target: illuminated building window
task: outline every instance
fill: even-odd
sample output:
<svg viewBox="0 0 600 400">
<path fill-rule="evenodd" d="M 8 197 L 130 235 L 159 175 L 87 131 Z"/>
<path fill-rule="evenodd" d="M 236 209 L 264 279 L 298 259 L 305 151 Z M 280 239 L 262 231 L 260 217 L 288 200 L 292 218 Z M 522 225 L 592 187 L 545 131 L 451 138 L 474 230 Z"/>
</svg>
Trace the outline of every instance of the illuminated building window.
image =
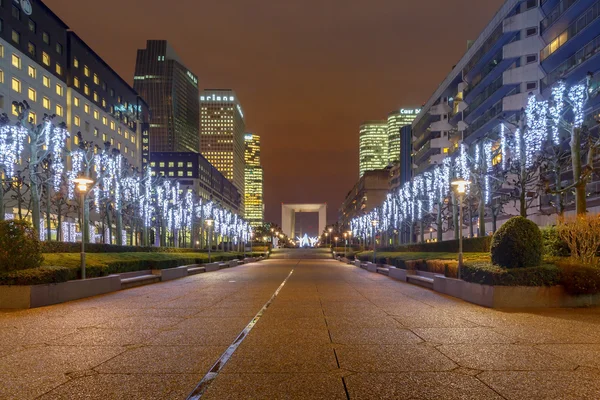
<svg viewBox="0 0 600 400">
<path fill-rule="evenodd" d="M 12 56 L 12 65 L 16 68 L 21 69 L 21 59 L 18 55 L 14 54 Z"/>
<path fill-rule="evenodd" d="M 90 75 L 90 71 L 87 65 L 84 65 L 84 75 L 87 77 L 91 76 Z"/>
<path fill-rule="evenodd" d="M 94 74 L 93 79 L 94 83 L 97 85 L 99 85 L 99 78 L 97 74 Z"/>
<path fill-rule="evenodd" d="M 43 76 L 43 85 L 48 88 L 50 87 L 50 78 L 47 76 Z"/>
<path fill-rule="evenodd" d="M 63 115 L 63 108 L 62 106 L 57 104 L 56 107 L 56 113 L 57 115 L 62 117 Z"/>
<path fill-rule="evenodd" d="M 20 80 L 16 79 L 17 78 L 12 78 L 12 89 L 15 91 L 20 93 L 21 91 L 21 84 Z"/>
<path fill-rule="evenodd" d="M 50 66 L 51 60 L 50 62 L 50 57 L 46 52 L 42 52 L 42 61 L 44 65 L 49 66 Z"/>
<path fill-rule="evenodd" d="M 32 111 L 30 111 L 29 114 L 29 122 L 33 124 L 37 124 L 37 118 L 36 114 Z"/>
<path fill-rule="evenodd" d="M 80 124 L 80 118 L 79 116 L 75 116 L 74 118 L 74 122 L 75 126 L 78 126 L 79 128 Z"/>
<path fill-rule="evenodd" d="M 62 85 L 58 84 L 56 86 L 56 94 L 60 96 L 63 96 L 64 92 Z"/>
<path fill-rule="evenodd" d="M 94 114 L 94 119 L 99 120 L 99 114 L 98 110 L 94 110 L 93 116 Z"/>
<path fill-rule="evenodd" d="M 84 112 L 88 114 L 90 113 L 90 108 L 89 104 L 85 104 L 84 107 Z"/>
<path fill-rule="evenodd" d="M 56 72 L 58 75 L 62 75 L 62 68 L 60 64 L 58 63 L 56 63 Z"/>
<path fill-rule="evenodd" d="M 74 97 L 74 106 L 79 107 L 80 105 L 80 99 L 78 97 Z"/>
<path fill-rule="evenodd" d="M 37 97 L 36 89 L 30 88 L 28 90 L 28 96 L 30 100 L 35 101 L 36 101 Z"/>
<path fill-rule="evenodd" d="M 74 78 L 74 85 L 77 89 L 78 88 L 80 87 L 80 83 L 79 78 L 75 77 Z"/>
<path fill-rule="evenodd" d="M 51 107 L 51 103 L 49 98 L 48 97 L 44 97 L 43 100 L 43 107 L 47 109 L 50 109 Z"/>
<path fill-rule="evenodd" d="M 79 60 L 75 57 L 73 61 L 73 64 L 74 68 L 79 68 Z"/>
</svg>

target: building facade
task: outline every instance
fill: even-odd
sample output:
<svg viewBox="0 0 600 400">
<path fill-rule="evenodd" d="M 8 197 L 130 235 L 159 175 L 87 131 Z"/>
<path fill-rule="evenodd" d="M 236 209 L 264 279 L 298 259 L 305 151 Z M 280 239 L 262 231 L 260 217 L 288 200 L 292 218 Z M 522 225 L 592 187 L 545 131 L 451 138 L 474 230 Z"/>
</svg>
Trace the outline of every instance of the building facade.
<svg viewBox="0 0 600 400">
<path fill-rule="evenodd" d="M 401 158 L 401 136 L 400 129 L 404 126 L 411 125 L 413 121 L 420 111 L 419 107 L 410 109 L 401 108 L 388 114 L 387 126 L 388 138 L 388 163 L 393 164 L 399 162 Z"/>
<path fill-rule="evenodd" d="M 245 193 L 244 186 L 245 162 L 244 158 L 245 144 L 245 120 L 241 105 L 234 91 L 229 89 L 206 89 L 201 93 L 200 100 L 200 150 L 203 156 L 229 180 L 233 183 L 240 193 Z M 242 196 L 242 215 L 244 215 L 244 200 Z"/>
<path fill-rule="evenodd" d="M 546 74 L 540 65 L 539 55 L 545 43 L 540 34 L 540 23 L 544 17 L 537 0 L 507 0 L 428 101 L 413 123 L 413 174 L 417 175 L 430 169 L 459 148 L 459 143 L 471 144 L 488 135 L 498 135 L 501 120 L 515 120 L 520 112 L 525 107 L 530 93 L 539 94 L 539 84 Z"/>
<path fill-rule="evenodd" d="M 134 81 L 134 88 L 149 105 L 151 112 L 151 119 L 149 129 L 149 152 L 200 152 L 199 133 L 199 99 L 198 78 L 184 64 L 166 40 L 148 40 L 145 49 L 139 49 L 137 53 Z"/>
<path fill-rule="evenodd" d="M 228 180 L 199 153 L 187 152 L 150 152 L 150 165 L 152 176 L 160 176 L 177 181 L 182 189 L 192 189 L 196 192 L 198 196 L 206 200 L 215 202 L 234 213 L 238 213 L 241 203 L 241 195 L 232 183 Z"/>
<path fill-rule="evenodd" d="M 339 216 L 342 226 L 348 226 L 350 220 L 358 216 L 364 215 L 380 205 L 385 199 L 390 189 L 389 184 L 390 171 L 388 167 L 383 169 L 366 171 L 359 179 L 352 189 L 347 194 L 339 210 Z"/>
<path fill-rule="evenodd" d="M 22 8 L 21 3 L 4 1 L 0 6 L 0 16 L 2 23 L 0 34 L 0 110 L 15 119 L 17 113 L 12 103 L 26 100 L 31 108 L 30 117 L 33 123 L 40 123 L 45 114 L 56 115 L 55 122 L 65 124 L 71 135 L 66 147 L 70 150 L 79 144 L 78 131 L 83 140 L 92 142 L 98 146 L 108 143 L 120 152 L 131 166 L 140 168 L 142 164 L 142 136 L 149 123 L 149 108 L 133 88 L 122 79 L 116 72 L 41 1 L 27 2 L 32 7 Z"/>
<path fill-rule="evenodd" d="M 363 176 L 366 171 L 371 171 L 386 168 L 388 164 L 388 126 L 387 121 L 370 121 L 362 124 L 360 128 L 359 143 L 359 178 Z"/>
<path fill-rule="evenodd" d="M 260 136 L 250 133 L 245 133 L 245 140 L 245 218 L 252 226 L 257 227 L 262 225 L 264 220 L 263 183 L 263 169 L 261 165 L 260 154 Z"/>
</svg>

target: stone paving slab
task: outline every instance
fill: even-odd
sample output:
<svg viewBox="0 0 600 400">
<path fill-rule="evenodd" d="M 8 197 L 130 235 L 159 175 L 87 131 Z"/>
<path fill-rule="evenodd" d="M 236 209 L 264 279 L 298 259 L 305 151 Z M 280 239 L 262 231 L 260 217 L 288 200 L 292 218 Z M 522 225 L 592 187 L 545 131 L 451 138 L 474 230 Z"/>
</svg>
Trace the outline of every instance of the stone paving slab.
<svg viewBox="0 0 600 400">
<path fill-rule="evenodd" d="M 343 400 L 347 399 L 341 378 L 326 374 L 306 374 L 302 373 L 288 374 L 224 374 L 220 375 L 218 379 L 206 393 L 203 399 L 227 400 L 249 399 L 276 399 L 280 400 L 295 399 L 314 399 Z"/>
<path fill-rule="evenodd" d="M 0 312 L 0 399 L 43 399 L 184 399 L 289 275 L 289 279 L 202 398 L 219 399 L 382 399 L 498 399 L 600 399 L 600 309 L 490 310 L 331 260 L 272 260 L 39 309 Z"/>
<path fill-rule="evenodd" d="M 500 395 L 476 378 L 455 373 L 447 372 L 413 372 L 409 373 L 362 373 L 354 374 L 345 378 L 348 391 L 350 398 L 361 399 L 371 399 L 375 400 L 382 399 L 433 399 L 456 400 L 477 400 L 484 399 L 488 400 L 503 399 Z"/>
</svg>

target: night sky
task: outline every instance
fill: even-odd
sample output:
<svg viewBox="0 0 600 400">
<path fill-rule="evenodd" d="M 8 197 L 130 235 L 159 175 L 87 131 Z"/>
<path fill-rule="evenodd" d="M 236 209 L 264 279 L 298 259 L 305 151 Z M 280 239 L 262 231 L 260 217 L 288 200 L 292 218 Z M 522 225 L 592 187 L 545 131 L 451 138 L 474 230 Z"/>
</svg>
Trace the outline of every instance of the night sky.
<svg viewBox="0 0 600 400">
<path fill-rule="evenodd" d="M 145 47 L 146 39 L 167 39 L 188 67 L 198 76 L 200 88 L 231 88 L 236 91 L 245 111 L 247 129 L 262 137 L 262 159 L 265 175 L 264 191 L 267 221 L 281 222 L 281 203 L 328 203 L 328 221 L 335 221 L 342 200 L 358 179 L 358 132 L 361 121 L 384 118 L 395 108 L 420 106 L 425 102 L 466 50 L 467 39 L 475 39 L 504 0 L 282 0 L 260 1 L 238 0 L 101 0 L 44 0 L 48 6 L 130 84 L 133 80 L 136 50 Z M 316 216 L 305 221 L 305 225 L 316 223 Z"/>
</svg>

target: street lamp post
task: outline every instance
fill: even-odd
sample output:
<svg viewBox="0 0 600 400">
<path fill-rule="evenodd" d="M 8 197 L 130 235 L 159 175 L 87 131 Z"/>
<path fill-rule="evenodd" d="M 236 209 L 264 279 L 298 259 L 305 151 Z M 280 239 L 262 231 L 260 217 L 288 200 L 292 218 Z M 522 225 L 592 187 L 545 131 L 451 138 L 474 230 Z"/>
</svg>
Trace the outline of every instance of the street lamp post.
<svg viewBox="0 0 600 400">
<path fill-rule="evenodd" d="M 344 243 L 345 247 L 344 252 L 344 258 L 347 258 L 347 248 L 348 242 L 347 240 L 348 236 L 347 232 L 344 232 Z"/>
<path fill-rule="evenodd" d="M 330 237 L 329 241 L 329 245 L 331 245 L 331 240 L 333 237 L 332 238 L 331 234 L 333 230 L 332 228 L 328 228 L 329 235 Z"/>
<path fill-rule="evenodd" d="M 461 272 L 463 265 L 463 236 L 462 232 L 463 214 L 463 207 L 464 195 L 466 191 L 467 187 L 471 182 L 467 180 L 461 179 L 455 179 L 451 184 L 455 187 L 457 192 L 459 195 L 459 226 L 454 228 L 459 230 L 459 245 L 458 266 L 457 275 L 458 279 L 461 279 Z"/>
<path fill-rule="evenodd" d="M 211 263 L 211 259 L 212 241 L 212 230 L 213 222 L 215 222 L 211 219 L 206 219 L 205 221 L 208 227 L 208 253 L 208 262 Z"/>
<path fill-rule="evenodd" d="M 373 250 L 373 262 L 375 265 L 376 261 L 376 236 L 375 238 L 376 233 L 376 229 L 379 221 L 375 219 L 371 221 L 372 223 L 372 230 Z"/>
<path fill-rule="evenodd" d="M 80 259 L 81 265 L 81 275 L 82 279 L 86 279 L 86 266 L 85 243 L 84 224 L 85 214 L 85 200 L 88 188 L 88 186 L 94 182 L 91 179 L 85 176 L 80 176 L 72 181 L 77 185 L 77 187 L 80 193 L 81 207 L 81 255 Z"/>
<path fill-rule="evenodd" d="M 251 232 L 250 235 L 250 257 L 253 257 L 253 242 L 254 232 Z"/>
<path fill-rule="evenodd" d="M 335 239 L 335 248 L 337 248 L 337 244 L 338 244 L 339 237 L 336 236 L 334 239 Z"/>
<path fill-rule="evenodd" d="M 350 230 L 347 232 L 348 236 L 348 251 L 352 250 L 351 249 L 352 239 L 352 231 Z"/>
</svg>

